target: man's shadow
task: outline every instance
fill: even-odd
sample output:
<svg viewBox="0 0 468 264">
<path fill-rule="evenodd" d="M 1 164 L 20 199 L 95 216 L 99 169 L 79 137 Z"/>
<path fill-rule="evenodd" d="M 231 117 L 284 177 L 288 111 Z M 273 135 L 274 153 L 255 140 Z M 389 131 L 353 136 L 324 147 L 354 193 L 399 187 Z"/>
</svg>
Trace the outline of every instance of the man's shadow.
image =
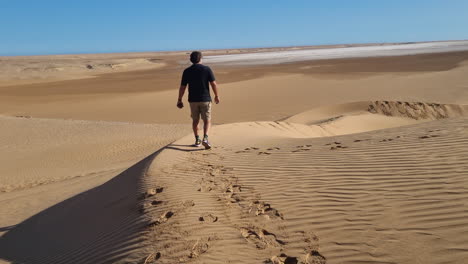
<svg viewBox="0 0 468 264">
<path fill-rule="evenodd" d="M 197 147 L 193 145 L 188 145 L 176 144 L 172 144 L 167 146 L 166 145 L 165 149 L 170 149 L 179 151 L 190 152 L 203 151 L 206 149 L 198 147 Z"/>
</svg>

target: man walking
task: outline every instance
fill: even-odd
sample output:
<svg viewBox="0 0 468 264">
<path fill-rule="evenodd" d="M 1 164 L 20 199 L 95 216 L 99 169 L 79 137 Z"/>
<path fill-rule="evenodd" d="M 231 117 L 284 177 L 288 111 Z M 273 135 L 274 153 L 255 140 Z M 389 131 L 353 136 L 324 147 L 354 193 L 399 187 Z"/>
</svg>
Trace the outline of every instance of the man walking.
<svg viewBox="0 0 468 264">
<path fill-rule="evenodd" d="M 202 143 L 206 150 L 211 148 L 208 138 L 208 134 L 211 124 L 211 103 L 212 101 L 209 86 L 211 86 L 215 95 L 214 103 L 218 104 L 219 100 L 217 86 L 213 72 L 208 66 L 202 65 L 202 53 L 198 51 L 195 51 L 190 54 L 190 60 L 193 64 L 184 70 L 182 77 L 177 105 L 178 108 L 183 108 L 182 99 L 188 84 L 188 100 L 190 104 L 193 131 L 195 136 L 195 142 L 194 146 L 200 146 Z M 203 129 L 204 133 L 203 140 L 200 140 L 200 137 L 198 133 L 198 129 L 200 118 L 200 116 L 204 123 Z"/>
</svg>

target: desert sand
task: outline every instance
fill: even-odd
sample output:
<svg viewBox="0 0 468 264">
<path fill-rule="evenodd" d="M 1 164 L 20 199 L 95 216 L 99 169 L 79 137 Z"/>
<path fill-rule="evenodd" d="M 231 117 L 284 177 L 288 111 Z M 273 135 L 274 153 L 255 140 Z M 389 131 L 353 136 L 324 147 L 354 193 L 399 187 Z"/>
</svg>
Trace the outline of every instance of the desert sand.
<svg viewBox="0 0 468 264">
<path fill-rule="evenodd" d="M 464 41 L 449 42 L 230 50 L 205 51 L 205 61 L 214 71 L 220 86 L 221 104 L 213 106 L 212 150 L 193 147 L 188 106 L 181 110 L 175 107 L 181 71 L 189 65 L 186 52 L 74 55 L 19 57 L 2 57 L 0 81 L 0 202 L 0 263 L 330 263 L 466 263 L 468 255 L 468 45 Z"/>
</svg>

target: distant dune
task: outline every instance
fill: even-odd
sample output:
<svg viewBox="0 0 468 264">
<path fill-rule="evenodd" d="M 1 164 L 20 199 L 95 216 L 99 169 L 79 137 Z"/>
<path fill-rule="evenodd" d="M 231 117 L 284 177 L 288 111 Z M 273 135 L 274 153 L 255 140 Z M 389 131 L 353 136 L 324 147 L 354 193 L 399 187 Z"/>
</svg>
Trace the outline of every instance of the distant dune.
<svg viewBox="0 0 468 264">
<path fill-rule="evenodd" d="M 302 61 L 330 59 L 368 57 L 391 56 L 414 55 L 418 54 L 447 52 L 460 51 L 468 51 L 468 41 L 448 41 L 446 42 L 408 43 L 394 44 L 388 44 L 364 46 L 355 46 L 351 45 L 345 47 L 299 50 L 280 51 L 256 53 L 240 54 L 220 55 L 210 56 L 205 58 L 206 63 L 220 63 L 234 65 L 240 65 L 286 63 Z"/>
</svg>

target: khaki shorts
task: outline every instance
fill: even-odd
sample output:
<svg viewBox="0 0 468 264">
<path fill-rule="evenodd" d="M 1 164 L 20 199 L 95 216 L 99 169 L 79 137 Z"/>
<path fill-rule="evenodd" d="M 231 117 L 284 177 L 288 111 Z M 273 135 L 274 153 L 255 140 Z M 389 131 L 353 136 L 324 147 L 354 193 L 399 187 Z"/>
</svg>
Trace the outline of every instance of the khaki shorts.
<svg viewBox="0 0 468 264">
<path fill-rule="evenodd" d="M 191 116 L 193 120 L 199 120 L 201 115 L 201 119 L 206 121 L 207 120 L 211 120 L 211 102 L 191 102 L 190 105 L 191 112 Z"/>
</svg>

